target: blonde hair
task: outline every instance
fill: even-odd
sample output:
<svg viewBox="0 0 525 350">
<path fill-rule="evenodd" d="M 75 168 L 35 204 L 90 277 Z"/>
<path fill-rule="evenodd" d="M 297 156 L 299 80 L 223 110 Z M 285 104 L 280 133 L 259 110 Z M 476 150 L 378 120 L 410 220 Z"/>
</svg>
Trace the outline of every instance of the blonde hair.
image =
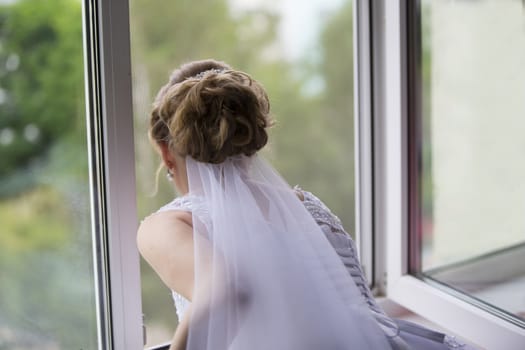
<svg viewBox="0 0 525 350">
<path fill-rule="evenodd" d="M 160 89 L 151 112 L 149 133 L 151 140 L 157 143 L 167 143 L 170 150 L 184 156 L 188 155 L 200 162 L 221 163 L 228 157 L 243 154 L 249 156 L 261 149 L 267 143 L 268 137 L 266 129 L 273 124 L 268 97 L 263 87 L 246 73 L 233 70 L 225 63 L 213 60 L 189 62 L 173 72 L 168 83 Z"/>
</svg>

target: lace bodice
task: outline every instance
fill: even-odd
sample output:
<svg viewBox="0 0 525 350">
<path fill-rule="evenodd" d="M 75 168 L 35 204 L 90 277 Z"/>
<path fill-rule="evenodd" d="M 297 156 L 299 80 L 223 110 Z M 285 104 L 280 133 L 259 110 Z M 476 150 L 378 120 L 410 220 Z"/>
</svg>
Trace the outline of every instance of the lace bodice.
<svg viewBox="0 0 525 350">
<path fill-rule="evenodd" d="M 365 301 L 371 309 L 375 312 L 383 314 L 382 310 L 375 301 L 369 288 L 362 269 L 358 259 L 357 249 L 353 240 L 345 230 L 339 218 L 334 214 L 330 210 L 324 203 L 311 193 L 300 189 L 296 187 L 304 196 L 303 204 L 323 231 L 325 235 L 343 262 L 347 270 L 353 278 L 354 282 L 359 289 Z"/>
<path fill-rule="evenodd" d="M 191 195 L 187 195 L 178 197 L 169 203 L 160 208 L 157 212 L 161 212 L 171 210 L 178 210 L 191 212 L 194 214 L 196 214 L 204 219 L 208 216 L 208 212 L 201 198 Z"/>
<path fill-rule="evenodd" d="M 376 302 L 369 287 L 359 261 L 356 246 L 352 239 L 344 229 L 340 220 L 321 200 L 311 193 L 303 190 L 296 186 L 295 189 L 303 194 L 304 198 L 303 204 L 323 231 L 341 259 L 360 291 L 362 296 L 368 305 L 373 314 L 375 314 L 379 322 L 393 322 Z M 437 333 L 414 324 L 405 322 L 401 323 L 395 321 L 400 328 L 414 334 L 418 334 L 423 337 L 431 337 L 436 335 Z M 466 345 L 453 336 L 442 334 L 443 338 L 442 342 L 448 349 L 465 349 Z"/>
</svg>

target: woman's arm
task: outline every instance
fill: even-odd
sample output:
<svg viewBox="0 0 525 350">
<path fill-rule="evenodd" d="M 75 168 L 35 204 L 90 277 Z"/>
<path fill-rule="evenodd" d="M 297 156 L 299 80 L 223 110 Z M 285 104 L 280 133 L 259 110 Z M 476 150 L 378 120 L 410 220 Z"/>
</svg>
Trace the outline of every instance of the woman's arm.
<svg viewBox="0 0 525 350">
<path fill-rule="evenodd" d="M 192 305 L 190 304 L 186 310 L 185 315 L 178 325 L 172 340 L 169 350 L 186 350 L 187 341 L 189 333 L 189 324 L 190 316 L 192 312 Z"/>
<path fill-rule="evenodd" d="M 179 211 L 167 211 L 155 214 L 145 219 L 140 226 L 137 235 L 137 244 L 141 254 L 168 287 L 191 301 L 193 296 L 194 274 L 194 246 L 191 213 Z M 180 322 L 175 333 L 170 350 L 185 349 L 189 330 L 189 321 L 192 310 L 190 305 L 185 316 Z"/>
<path fill-rule="evenodd" d="M 197 331 L 204 329 L 200 325 L 206 325 L 211 311 L 217 315 L 222 314 L 231 303 L 235 303 L 247 299 L 244 294 L 241 299 L 236 293 L 227 293 L 228 287 L 222 284 L 224 281 L 224 263 L 221 256 L 212 254 L 212 248 L 205 239 L 199 240 L 199 262 L 198 271 L 199 279 L 196 285 L 194 279 L 195 274 L 194 249 L 195 243 L 193 233 L 191 213 L 178 211 L 168 211 L 155 214 L 147 218 L 139 228 L 137 239 L 139 250 L 144 258 L 152 267 L 167 286 L 192 302 L 186 311 L 175 332 L 170 350 L 182 350 L 186 348 L 189 333 L 190 321 Z M 231 339 L 225 339 L 222 348 L 226 348 Z M 214 293 L 213 306 L 211 302 L 211 293 Z M 214 278 L 215 283 L 212 283 L 212 274 Z"/>
</svg>

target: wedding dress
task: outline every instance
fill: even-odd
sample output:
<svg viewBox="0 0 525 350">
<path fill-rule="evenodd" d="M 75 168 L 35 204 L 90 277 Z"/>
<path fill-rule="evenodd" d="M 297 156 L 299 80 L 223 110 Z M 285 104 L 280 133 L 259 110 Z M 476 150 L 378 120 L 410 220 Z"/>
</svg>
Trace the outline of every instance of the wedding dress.
<svg viewBox="0 0 525 350">
<path fill-rule="evenodd" d="M 198 229 L 206 231 L 204 242 L 224 239 L 210 234 L 218 224 L 210 210 L 210 205 L 214 207 L 216 212 L 234 206 L 239 215 L 243 215 L 242 209 L 249 208 L 245 215 L 251 216 L 254 210 L 246 199 L 231 198 L 243 192 L 238 188 L 249 189 L 249 195 L 259 198 L 271 198 L 282 194 L 268 190 L 267 185 L 287 187 L 288 193 L 279 199 L 278 212 L 271 212 L 273 204 L 265 202 L 259 215 L 275 218 L 270 221 L 269 229 L 285 238 L 295 224 L 289 217 L 306 213 L 315 225 L 313 245 L 317 251 L 326 249 L 322 241 L 328 241 L 334 256 L 339 258 L 335 263 L 328 257 L 307 256 L 304 247 L 309 246 L 300 236 L 295 236 L 291 242 L 282 242 L 291 253 L 297 248 L 306 259 L 301 272 L 292 272 L 302 276 L 311 275 L 316 276 L 317 269 L 331 277 L 324 280 L 326 284 L 334 284 L 336 288 L 345 293 L 341 298 L 334 294 L 326 294 L 322 288 L 313 293 L 315 300 L 308 296 L 315 285 L 303 286 L 300 291 L 272 298 L 273 289 L 264 290 L 270 300 L 261 308 L 252 307 L 257 313 L 240 312 L 238 306 L 226 311 L 208 312 L 203 330 L 190 334 L 188 349 L 217 349 L 221 348 L 236 349 L 266 349 L 271 348 L 287 350 L 302 349 L 342 349 L 445 350 L 454 349 L 469 350 L 474 349 L 452 337 L 409 322 L 390 318 L 375 301 L 361 268 L 354 242 L 344 229 L 339 219 L 314 195 L 297 187 L 293 190 L 281 180 L 271 167 L 258 158 L 254 160 L 244 156 L 226 165 L 213 165 L 200 163 L 189 159 L 187 163 L 190 182 L 190 193 L 176 199 L 159 209 L 159 212 L 173 210 L 192 212 L 195 235 Z M 250 255 L 255 259 L 247 270 L 239 269 L 237 265 L 233 274 L 239 274 L 232 281 L 238 284 L 245 276 L 249 281 L 254 275 L 253 269 L 269 260 L 256 260 L 260 253 L 262 241 L 256 241 L 258 245 L 240 265 L 250 264 Z M 174 302 L 179 320 L 183 318 L 190 302 L 172 290 Z M 323 339 L 324 345 L 309 345 L 330 328 L 337 328 L 332 335 L 339 338 L 330 346 Z M 230 245 L 237 246 L 230 237 L 226 240 L 228 247 L 221 245 L 220 265 L 228 257 Z M 230 202 L 211 204 L 205 198 L 211 196 L 221 196 L 227 192 L 227 201 L 236 200 L 234 204 Z M 241 184 L 236 183 L 232 192 L 228 192 L 228 171 L 232 170 Z M 256 232 L 263 229 L 264 223 L 259 224 L 241 217 L 242 221 Z M 280 270 L 272 267 L 276 282 L 287 287 L 286 279 L 295 279 L 290 275 L 278 281 Z M 272 333 L 259 334 L 257 330 L 281 322 L 282 317 L 289 320 L 269 329 Z M 286 216 L 284 223 L 288 228 L 272 227 L 280 216 Z M 257 285 L 259 289 L 272 284 L 271 280 Z M 308 219 L 300 216 L 299 228 Z M 341 265 L 346 277 L 339 275 L 339 266 L 334 265 Z M 325 261 L 320 264 L 315 262 L 310 265 L 309 259 Z M 283 259 L 278 253 L 273 253 L 276 260 Z M 333 313 L 338 322 L 330 324 Z M 334 304 L 340 311 L 335 309 L 324 312 Z M 196 237 L 197 247 L 204 240 Z M 289 266 L 280 265 L 285 274 Z M 219 281 L 215 287 L 225 288 Z M 241 254 L 236 259 L 243 259 L 247 255 Z M 302 194 L 302 200 L 296 196 L 296 192 Z M 247 232 L 237 232 L 235 238 Z M 233 273 L 226 269 L 225 277 Z M 301 279 L 293 283 L 307 283 Z M 233 228 L 220 234 L 227 235 Z M 264 274 L 265 268 L 255 273 Z M 265 317 L 261 323 L 254 320 Z M 254 291 L 248 288 L 248 296 Z M 242 246 L 243 251 L 251 248 Z M 272 194 L 260 195 L 266 191 Z M 288 214 L 287 207 L 293 207 Z M 251 220 L 259 220 L 255 215 Z M 274 246 L 270 249 L 280 250 Z M 311 318 L 311 322 L 304 319 Z"/>
</svg>

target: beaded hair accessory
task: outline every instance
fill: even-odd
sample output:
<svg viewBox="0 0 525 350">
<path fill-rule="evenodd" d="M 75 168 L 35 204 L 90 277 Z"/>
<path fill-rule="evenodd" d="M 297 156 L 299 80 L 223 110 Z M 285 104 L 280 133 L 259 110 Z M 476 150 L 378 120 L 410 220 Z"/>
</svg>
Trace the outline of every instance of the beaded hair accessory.
<svg viewBox="0 0 525 350">
<path fill-rule="evenodd" d="M 213 73 L 217 74 L 225 72 L 228 69 L 222 68 L 211 68 L 213 69 L 206 70 L 199 73 L 194 76 L 192 78 L 201 79 L 206 75 Z"/>
</svg>

